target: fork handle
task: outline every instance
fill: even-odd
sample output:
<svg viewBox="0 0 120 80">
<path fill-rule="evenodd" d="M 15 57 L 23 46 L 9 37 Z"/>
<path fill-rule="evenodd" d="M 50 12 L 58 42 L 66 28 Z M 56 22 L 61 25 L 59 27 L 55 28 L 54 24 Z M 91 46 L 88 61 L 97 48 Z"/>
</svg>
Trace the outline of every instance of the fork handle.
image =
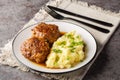
<svg viewBox="0 0 120 80">
<path fill-rule="evenodd" d="M 92 24 L 87 23 L 76 19 L 66 17 L 63 19 L 72 20 L 78 22 L 82 24 L 90 27 L 97 30 L 102 32 L 104 33 L 108 33 L 111 32 L 107 29 L 102 28 L 94 25 Z"/>
<path fill-rule="evenodd" d="M 78 14 L 65 10 L 63 10 L 63 9 L 52 6 L 48 5 L 49 8 L 59 12 L 61 12 L 65 14 L 67 14 L 73 16 L 79 17 L 84 19 L 89 20 L 94 22 L 105 26 L 112 27 L 114 25 L 111 23 L 99 20 L 85 16 Z"/>
</svg>

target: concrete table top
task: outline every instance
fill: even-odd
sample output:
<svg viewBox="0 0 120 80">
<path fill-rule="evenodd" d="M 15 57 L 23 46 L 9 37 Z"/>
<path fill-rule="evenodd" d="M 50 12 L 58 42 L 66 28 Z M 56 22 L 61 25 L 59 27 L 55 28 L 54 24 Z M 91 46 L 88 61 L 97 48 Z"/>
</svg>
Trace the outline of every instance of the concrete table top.
<svg viewBox="0 0 120 80">
<path fill-rule="evenodd" d="M 0 0 L 0 47 L 3 47 L 6 42 L 7 44 L 7 40 L 11 39 L 22 27 L 23 25 L 29 21 L 40 8 L 41 6 L 45 4 L 48 0 Z M 112 36 L 110 40 L 105 47 L 98 58 L 97 59 L 93 65 L 90 69 L 88 73 L 85 77 L 84 80 L 120 80 L 120 59 L 120 25 L 119 27 L 116 31 L 114 35 Z M 38 75 L 26 72 L 23 72 L 19 70 L 12 68 L 8 66 L 0 66 L 0 80 L 48 80 Z M 90 3 L 88 4 L 96 5 L 105 9 L 106 10 L 110 10 L 115 12 L 119 12 L 120 8 L 120 0 L 80 0 L 83 1 Z"/>
</svg>

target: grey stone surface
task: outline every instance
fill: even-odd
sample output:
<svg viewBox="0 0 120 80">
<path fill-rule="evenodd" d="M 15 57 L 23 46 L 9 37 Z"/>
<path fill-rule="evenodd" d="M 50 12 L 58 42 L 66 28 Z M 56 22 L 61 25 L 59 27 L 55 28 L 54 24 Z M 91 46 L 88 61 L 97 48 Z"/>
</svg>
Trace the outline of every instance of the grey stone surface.
<svg viewBox="0 0 120 80">
<path fill-rule="evenodd" d="M 5 43 L 7 43 L 7 40 L 11 39 L 22 27 L 25 23 L 29 21 L 39 9 L 41 6 L 45 4 L 48 0 L 0 0 L 0 47 L 4 46 Z M 112 36 L 110 40 L 101 53 L 101 54 L 95 62 L 84 79 L 85 80 L 120 80 L 120 60 L 120 26 L 116 31 L 114 35 Z M 0 66 L 0 80 L 48 80 L 44 78 L 43 78 L 38 75 L 30 73 L 19 71 L 21 70 L 17 70 L 8 66 Z M 120 8 L 120 0 L 80 0 L 83 1 L 87 2 L 90 4 L 96 5 L 100 7 L 102 7 L 106 10 L 110 10 L 115 12 L 119 12 Z"/>
<path fill-rule="evenodd" d="M 8 39 L 10 39 L 22 28 L 24 24 L 28 22 L 34 15 L 35 13 L 39 11 L 40 7 L 45 4 L 48 0 L 34 0 L 36 1 L 30 0 L 0 0 L 0 38 L 1 36 L 0 41 L 0 46 L 2 46 L 6 43 Z"/>
</svg>

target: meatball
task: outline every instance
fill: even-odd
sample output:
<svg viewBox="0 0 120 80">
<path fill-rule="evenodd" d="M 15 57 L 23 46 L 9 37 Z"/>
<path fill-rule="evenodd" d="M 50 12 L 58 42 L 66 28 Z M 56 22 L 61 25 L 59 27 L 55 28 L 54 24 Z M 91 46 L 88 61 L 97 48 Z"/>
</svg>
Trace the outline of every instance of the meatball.
<svg viewBox="0 0 120 80">
<path fill-rule="evenodd" d="M 22 44 L 20 49 L 22 54 L 23 54 L 23 56 L 32 61 L 37 62 L 35 63 L 40 63 L 45 62 L 50 50 L 49 43 L 47 43 L 44 39 L 40 39 L 40 40 L 37 38 L 33 37 L 31 38 L 30 38 L 23 42 L 23 44 Z"/>
<path fill-rule="evenodd" d="M 39 24 L 34 28 L 32 29 L 33 35 L 34 36 L 40 39 L 43 38 L 41 39 L 46 39 L 50 44 L 57 40 L 58 38 L 59 36 L 60 38 L 60 32 L 58 28 L 59 27 L 53 24 L 39 23 L 41 24 Z"/>
</svg>

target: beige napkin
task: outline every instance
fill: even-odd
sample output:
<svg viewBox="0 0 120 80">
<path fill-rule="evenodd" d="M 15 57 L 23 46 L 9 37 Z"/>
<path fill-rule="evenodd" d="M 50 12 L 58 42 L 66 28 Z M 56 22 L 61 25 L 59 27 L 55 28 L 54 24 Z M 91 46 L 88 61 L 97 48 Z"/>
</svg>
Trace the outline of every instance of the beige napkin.
<svg viewBox="0 0 120 80">
<path fill-rule="evenodd" d="M 71 17 L 85 21 L 90 23 L 95 24 L 102 27 L 110 30 L 110 33 L 106 34 L 93 29 L 76 22 L 72 21 L 67 21 L 65 22 L 70 22 L 78 25 L 85 28 L 86 29 L 94 36 L 96 40 L 98 45 L 98 49 L 97 54 L 94 60 L 86 66 L 82 68 L 72 72 L 61 74 L 52 74 L 42 73 L 31 70 L 28 68 L 19 63 L 16 59 L 12 53 L 12 40 L 8 41 L 8 43 L 2 48 L 1 49 L 2 54 L 0 54 L 0 64 L 3 65 L 7 65 L 13 67 L 14 67 L 23 71 L 29 71 L 34 73 L 39 74 L 50 79 L 55 78 L 53 79 L 66 80 L 82 80 L 84 76 L 87 72 L 90 67 L 99 54 L 101 50 L 102 50 L 104 46 L 111 36 L 117 27 L 120 21 L 120 13 L 114 13 L 109 11 L 105 11 L 102 9 L 98 7 L 94 6 L 88 6 L 88 3 L 83 2 L 76 0 L 51 0 L 53 1 L 49 1 L 48 4 L 51 5 L 59 7 L 76 13 L 79 14 L 87 16 L 93 18 L 105 21 L 114 24 L 114 26 L 112 27 L 108 27 L 104 26 L 94 23 L 93 22 L 78 18 L 71 16 L 69 17 Z M 45 12 L 43 8 L 41 9 L 40 9 L 38 13 L 35 14 L 34 18 L 29 21 L 23 28 L 24 28 L 31 25 L 39 22 L 48 21 L 59 21 L 54 19 Z"/>
</svg>

